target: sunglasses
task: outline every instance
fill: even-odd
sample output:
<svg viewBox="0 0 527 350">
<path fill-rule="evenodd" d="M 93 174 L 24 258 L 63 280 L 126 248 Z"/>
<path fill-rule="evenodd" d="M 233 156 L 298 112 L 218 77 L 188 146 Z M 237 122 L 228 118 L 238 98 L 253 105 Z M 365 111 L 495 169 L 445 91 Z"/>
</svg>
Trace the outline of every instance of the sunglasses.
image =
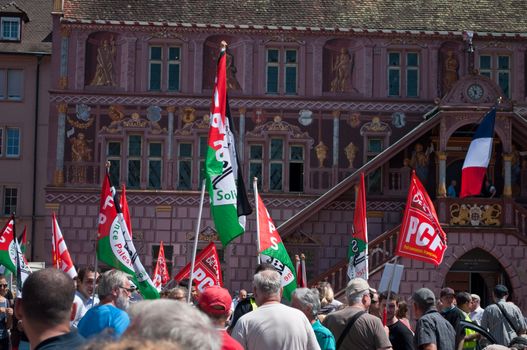
<svg viewBox="0 0 527 350">
<path fill-rule="evenodd" d="M 8 284 L 0 284 L 0 287 L 7 288 L 8 286 Z"/>
<path fill-rule="evenodd" d="M 119 286 L 119 288 L 123 289 L 130 293 L 133 293 L 135 290 L 136 289 L 132 287 L 128 288 L 127 288 L 123 286 Z"/>
</svg>

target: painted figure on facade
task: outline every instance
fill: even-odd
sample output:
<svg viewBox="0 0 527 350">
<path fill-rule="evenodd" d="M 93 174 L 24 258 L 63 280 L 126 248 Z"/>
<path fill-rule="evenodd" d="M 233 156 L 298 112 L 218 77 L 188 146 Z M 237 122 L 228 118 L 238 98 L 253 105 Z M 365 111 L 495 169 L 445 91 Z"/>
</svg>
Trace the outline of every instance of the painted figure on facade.
<svg viewBox="0 0 527 350">
<path fill-rule="evenodd" d="M 79 134 L 75 137 L 70 138 L 71 146 L 71 156 L 73 164 L 72 169 L 72 182 L 78 184 L 85 184 L 87 179 L 87 167 L 86 162 L 90 162 L 92 160 L 91 149 L 88 144 L 90 141 L 86 140 L 84 133 L 77 133 Z"/>
<path fill-rule="evenodd" d="M 429 157 L 429 153 L 427 149 L 426 153 L 422 144 L 418 142 L 415 146 L 410 163 L 410 166 L 415 170 L 416 174 L 423 183 L 427 183 L 426 182 L 428 175 Z"/>
<path fill-rule="evenodd" d="M 226 66 L 227 82 L 227 86 L 229 90 L 241 90 L 241 87 L 236 77 L 237 70 L 234 61 L 234 57 L 231 53 L 227 52 L 226 55 Z"/>
<path fill-rule="evenodd" d="M 340 54 L 336 56 L 332 64 L 333 79 L 331 83 L 331 92 L 345 92 L 351 74 L 353 61 L 352 57 L 346 48 L 340 48 Z"/>
<path fill-rule="evenodd" d="M 345 148 L 345 153 L 349 164 L 348 168 L 352 169 L 354 168 L 353 163 L 358 149 L 351 141 Z"/>
<path fill-rule="evenodd" d="M 92 86 L 115 86 L 114 75 L 114 69 L 113 64 L 116 51 L 115 42 L 112 38 L 109 43 L 108 40 L 103 40 L 101 45 L 97 48 L 97 63 L 95 75 L 90 84 Z"/>
<path fill-rule="evenodd" d="M 443 89 L 445 95 L 452 87 L 458 79 L 458 68 L 459 64 L 452 50 L 447 51 L 447 56 L 444 63 Z"/>
<path fill-rule="evenodd" d="M 319 162 L 319 168 L 323 168 L 324 166 L 324 162 L 327 157 L 328 148 L 321 140 L 318 145 L 315 148 L 316 155 Z"/>
</svg>

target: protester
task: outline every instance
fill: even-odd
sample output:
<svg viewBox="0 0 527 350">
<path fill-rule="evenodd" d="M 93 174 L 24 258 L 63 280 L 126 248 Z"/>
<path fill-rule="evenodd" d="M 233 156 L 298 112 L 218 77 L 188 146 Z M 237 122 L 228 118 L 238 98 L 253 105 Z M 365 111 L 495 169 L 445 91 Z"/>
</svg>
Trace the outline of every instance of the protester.
<svg viewBox="0 0 527 350">
<path fill-rule="evenodd" d="M 476 350 L 477 344 L 477 340 L 480 336 L 476 332 L 467 328 L 461 327 L 461 325 L 457 325 L 461 333 L 460 339 L 458 344 L 458 348 L 460 348 L 460 343 L 462 343 L 462 349 L 467 350 Z M 459 308 L 463 315 L 463 318 L 465 321 L 472 322 L 469 316 L 469 314 L 472 303 L 471 295 L 466 292 L 460 292 L 456 294 L 456 302 L 457 308 Z"/>
<path fill-rule="evenodd" d="M 469 316 L 472 321 L 473 322 L 479 325 L 481 324 L 481 320 L 484 310 L 485 309 L 481 308 L 480 303 L 481 300 L 478 294 L 471 294 L 472 302 L 470 307 L 470 311 Z"/>
<path fill-rule="evenodd" d="M 486 329 L 493 335 L 497 342 L 499 344 L 507 346 L 511 341 L 515 337 L 526 333 L 527 327 L 525 320 L 519 308 L 511 302 L 507 302 L 508 292 L 508 288 L 505 286 L 500 284 L 495 286 L 493 293 L 495 304 L 492 304 L 486 307 L 483 314 L 481 322 L 481 326 Z"/>
<path fill-rule="evenodd" d="M 234 310 L 233 316 L 228 329 L 229 333 L 231 333 L 237 322 L 242 316 L 252 311 L 257 310 L 258 306 L 254 297 L 254 295 L 250 295 L 245 300 L 241 300 L 238 304 Z M 255 271 L 255 274 L 265 270 L 276 271 L 275 267 L 271 264 L 267 263 L 263 263 L 258 265 Z"/>
<path fill-rule="evenodd" d="M 317 316 L 320 310 L 320 301 L 317 289 L 299 288 L 293 292 L 291 306 L 303 312 L 311 324 L 319 345 L 322 350 L 336 350 L 336 344 L 335 339 L 330 330 L 323 326 L 318 319 Z"/>
<path fill-rule="evenodd" d="M 459 330 L 459 322 L 464 319 L 464 315 L 459 308 L 456 307 L 455 293 L 453 289 L 448 287 L 444 287 L 440 293 L 440 297 L 443 307 L 440 313 L 458 332 L 458 338 L 463 337 L 463 332 Z"/>
<path fill-rule="evenodd" d="M 131 319 L 131 323 L 122 339 L 137 338 L 150 341 L 160 341 L 164 340 L 173 342 L 185 350 L 217 350 L 221 349 L 221 337 L 207 316 L 195 308 L 188 304 L 168 299 L 160 299 L 156 300 L 147 300 L 139 302 L 131 306 L 129 312 Z"/>
<path fill-rule="evenodd" d="M 300 311 L 280 303 L 282 290 L 280 274 L 274 270 L 264 270 L 254 275 L 253 282 L 254 294 L 258 309 L 246 314 L 239 319 L 232 332 L 233 338 L 239 341 L 246 350 L 275 349 L 302 350 L 307 349 L 320 349 L 311 325 L 304 314 Z"/>
<path fill-rule="evenodd" d="M 178 286 L 169 290 L 166 298 L 175 300 L 180 301 L 186 302 L 188 292 L 187 288 L 186 288 L 182 286 Z"/>
<path fill-rule="evenodd" d="M 429 288 L 422 288 L 413 293 L 413 308 L 414 314 L 417 320 L 414 338 L 414 342 L 418 350 L 452 350 L 456 349 L 455 344 L 456 333 L 452 326 L 436 309 L 436 302 L 434 293 Z"/>
<path fill-rule="evenodd" d="M 333 334 L 337 340 L 337 349 L 362 349 L 360 350 L 392 349 L 390 341 L 381 321 L 378 317 L 368 314 L 367 311 L 371 303 L 371 294 L 376 291 L 370 287 L 367 281 L 360 278 L 351 279 L 346 288 L 346 296 L 349 306 L 341 310 L 329 314 L 324 320 L 323 325 L 327 327 Z"/>
<path fill-rule="evenodd" d="M 413 328 L 411 325 L 407 315 L 408 313 L 408 305 L 406 301 L 402 300 L 400 300 L 398 304 L 398 309 L 396 313 L 396 317 L 406 326 L 413 332 Z"/>
<path fill-rule="evenodd" d="M 379 299 L 379 295 L 377 291 L 373 289 L 374 290 L 370 295 L 371 299 L 371 303 L 369 308 L 368 311 L 370 314 L 379 317 L 382 321 L 383 316 L 382 316 L 380 304 Z"/>
<path fill-rule="evenodd" d="M 233 301 L 232 307 L 230 307 L 234 310 L 238 304 L 240 302 L 247 299 L 248 294 L 246 290 L 245 289 L 241 289 L 238 293 L 238 295 Z"/>
<path fill-rule="evenodd" d="M 198 304 L 199 309 L 209 316 L 213 324 L 218 330 L 222 338 L 222 350 L 243 350 L 243 347 L 226 332 L 226 323 L 232 312 L 231 305 L 232 307 L 232 299 L 228 290 L 218 286 L 210 286 L 203 291 L 199 297 Z"/>
<path fill-rule="evenodd" d="M 109 270 L 101 276 L 98 287 L 98 293 L 101 301 L 99 305 L 90 309 L 80 321 L 78 325 L 79 334 L 87 338 L 97 336 L 119 338 L 127 328 L 130 322 L 128 315 L 125 311 L 129 305 L 129 299 L 133 291 L 129 280 L 124 272 L 117 270 Z"/>
<path fill-rule="evenodd" d="M 386 310 L 386 324 L 389 329 L 389 339 L 394 350 L 415 350 L 412 331 L 396 317 L 399 307 L 399 298 L 396 294 L 392 293 L 388 296 L 386 292 L 381 294 L 379 298 L 380 302 L 380 310 L 384 315 L 384 310 Z"/>
<path fill-rule="evenodd" d="M 10 343 L 9 338 L 9 329 L 11 329 L 13 324 L 13 310 L 11 302 L 7 297 L 9 286 L 5 277 L 3 274 L 0 274 L 0 350 L 9 350 Z"/>
<path fill-rule="evenodd" d="M 22 298 L 17 301 L 15 311 L 18 319 L 22 321 L 25 332 L 34 350 L 67 349 L 74 350 L 84 344 L 85 340 L 75 331 L 70 331 L 70 322 L 72 306 L 75 292 L 73 280 L 69 276 L 60 270 L 52 268 L 47 268 L 30 274 L 23 285 Z"/>
<path fill-rule="evenodd" d="M 319 293 L 320 302 L 321 304 L 321 308 L 319 314 L 319 318 L 322 322 L 326 315 L 338 309 L 342 306 L 342 303 L 334 298 L 334 292 L 330 283 L 325 281 L 324 281 L 318 283 L 316 287 Z"/>
<path fill-rule="evenodd" d="M 93 267 L 89 266 L 80 269 L 78 272 L 77 281 L 77 290 L 75 294 L 74 305 L 74 318 L 71 323 L 72 326 L 77 327 L 80 320 L 85 315 L 88 310 L 99 303 L 99 298 L 94 293 L 94 285 L 96 286 L 97 279 L 99 275 Z"/>
<path fill-rule="evenodd" d="M 447 190 L 447 197 L 451 198 L 455 198 L 457 197 L 457 193 L 456 188 L 457 182 L 456 180 L 452 180 L 450 185 L 449 186 Z"/>
<path fill-rule="evenodd" d="M 125 338 L 118 341 L 93 341 L 87 344 L 78 350 L 98 350 L 102 349 L 107 350 L 184 350 L 179 345 L 174 342 L 165 340 L 157 340 L 155 341 L 136 338 Z"/>
</svg>

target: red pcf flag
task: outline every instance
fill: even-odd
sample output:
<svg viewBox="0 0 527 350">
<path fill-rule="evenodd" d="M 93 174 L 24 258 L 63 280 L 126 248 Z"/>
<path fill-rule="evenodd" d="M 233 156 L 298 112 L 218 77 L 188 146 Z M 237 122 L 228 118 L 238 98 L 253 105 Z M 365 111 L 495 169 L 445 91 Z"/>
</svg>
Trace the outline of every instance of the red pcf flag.
<svg viewBox="0 0 527 350">
<path fill-rule="evenodd" d="M 163 243 L 161 240 L 158 256 L 156 265 L 154 271 L 153 279 L 154 285 L 159 291 L 162 286 L 168 282 L 169 276 L 165 257 Z"/>
<path fill-rule="evenodd" d="M 401 227 L 397 246 L 396 255 L 410 258 L 438 265 L 442 262 L 443 256 L 447 248 L 446 241 L 446 235 L 439 222 L 434 206 L 425 189 L 413 171 L 404 215 Z"/>
<path fill-rule="evenodd" d="M 200 252 L 196 258 L 193 276 L 193 280 L 200 291 L 202 291 L 209 286 L 218 285 L 223 286 L 220 264 L 216 248 L 213 242 L 212 242 Z M 189 263 L 176 275 L 174 279 L 179 282 L 190 277 L 190 273 L 191 263 Z"/>
</svg>

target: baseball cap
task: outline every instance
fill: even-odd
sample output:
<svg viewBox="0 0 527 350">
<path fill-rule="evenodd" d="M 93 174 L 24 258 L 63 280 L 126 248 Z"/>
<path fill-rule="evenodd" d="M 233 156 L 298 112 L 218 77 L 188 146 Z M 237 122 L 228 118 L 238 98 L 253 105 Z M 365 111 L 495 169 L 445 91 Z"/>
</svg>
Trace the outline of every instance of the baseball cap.
<svg viewBox="0 0 527 350">
<path fill-rule="evenodd" d="M 435 296 L 433 292 L 430 289 L 426 288 L 421 288 L 415 292 L 414 293 L 412 297 L 412 299 L 420 305 L 425 305 L 432 306 L 436 304 Z"/>
<path fill-rule="evenodd" d="M 441 298 L 445 296 L 455 296 L 455 292 L 452 288 L 448 287 L 446 287 L 441 290 L 440 295 Z"/>
<path fill-rule="evenodd" d="M 376 290 L 370 287 L 367 281 L 361 278 L 356 278 L 349 281 L 346 288 L 346 294 L 351 295 L 359 293 L 368 290 L 372 293 L 376 293 Z"/>
<path fill-rule="evenodd" d="M 228 290 L 219 286 L 210 286 L 203 291 L 200 296 L 198 302 L 199 308 L 203 311 L 208 314 L 220 315 L 224 314 L 228 314 L 232 304 L 232 299 Z"/>
</svg>

